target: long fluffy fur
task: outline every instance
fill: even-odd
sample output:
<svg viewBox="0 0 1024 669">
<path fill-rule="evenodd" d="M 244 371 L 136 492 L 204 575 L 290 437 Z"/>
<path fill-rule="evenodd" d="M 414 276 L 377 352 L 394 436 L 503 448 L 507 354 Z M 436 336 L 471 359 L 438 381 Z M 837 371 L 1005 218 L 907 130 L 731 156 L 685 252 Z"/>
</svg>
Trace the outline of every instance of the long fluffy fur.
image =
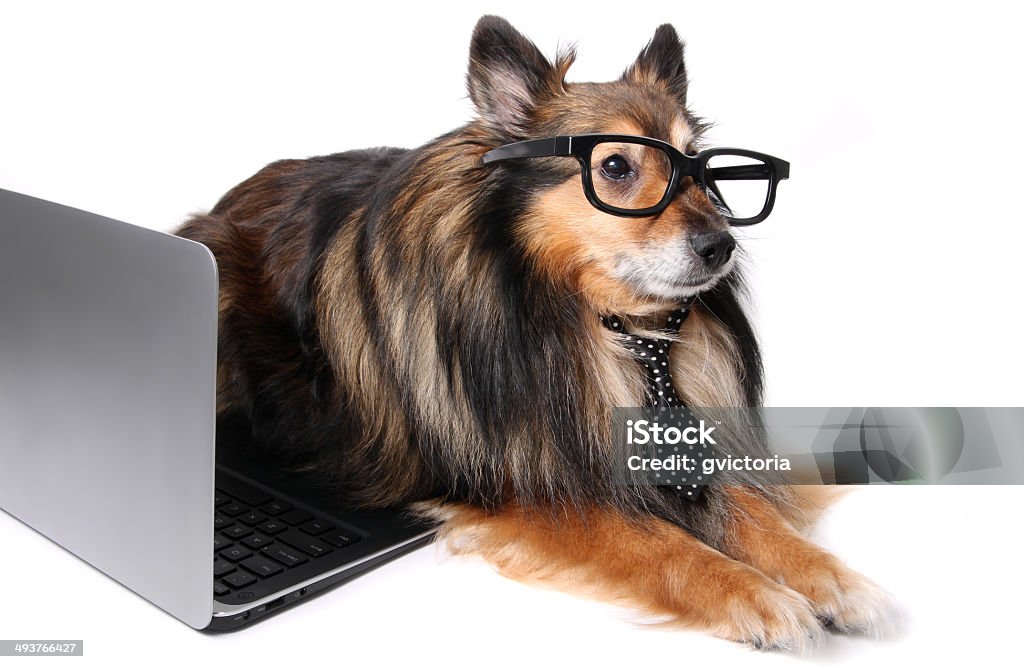
<svg viewBox="0 0 1024 669">
<path fill-rule="evenodd" d="M 627 513 L 656 513 L 710 540 L 721 525 L 714 490 L 696 506 L 655 488 L 630 489 L 613 484 L 609 429 L 611 408 L 640 404 L 641 369 L 618 348 L 589 306 L 538 280 L 514 232 L 518 206 L 509 197 L 508 174 L 480 170 L 479 156 L 490 144 L 471 125 L 414 151 L 383 149 L 273 164 L 230 192 L 207 216 L 193 218 L 179 233 L 209 245 L 223 273 L 220 410 L 244 412 L 256 443 L 316 462 L 315 469 L 336 476 L 352 500 L 364 505 L 392 505 L 428 498 L 495 506 L 511 499 L 577 508 L 590 501 L 613 505 Z M 738 302 L 735 279 L 706 295 L 681 334 L 684 353 L 674 360 L 686 400 L 700 407 L 757 403 L 761 377 L 756 343 Z M 747 441 L 745 454 L 757 455 L 760 441 Z"/>
</svg>

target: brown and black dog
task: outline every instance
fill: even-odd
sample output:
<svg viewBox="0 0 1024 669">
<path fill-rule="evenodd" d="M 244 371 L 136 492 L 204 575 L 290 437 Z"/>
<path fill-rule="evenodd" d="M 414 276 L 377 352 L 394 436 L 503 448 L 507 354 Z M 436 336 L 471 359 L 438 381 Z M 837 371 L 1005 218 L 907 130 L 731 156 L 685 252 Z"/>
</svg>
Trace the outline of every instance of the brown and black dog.
<svg viewBox="0 0 1024 669">
<path fill-rule="evenodd" d="M 351 503 L 369 507 L 412 505 L 444 521 L 442 532 L 456 547 L 481 552 L 509 576 L 588 591 L 758 646 L 803 650 L 823 636 L 823 627 L 877 634 L 889 627 L 893 610 L 883 591 L 802 536 L 810 505 L 795 489 L 734 473 L 721 474 L 697 502 L 684 501 L 672 487 L 616 485 L 609 437 L 612 408 L 641 405 L 645 376 L 616 333 L 602 326 L 602 315 L 621 314 L 635 329 L 657 328 L 682 297 L 698 297 L 670 352 L 681 399 L 693 407 L 758 407 L 762 380 L 759 349 L 740 304 L 741 283 L 734 260 L 709 270 L 687 240 L 697 231 L 727 231 L 728 225 L 700 188 L 682 188 L 665 212 L 642 220 L 607 215 L 587 203 L 574 161 L 551 157 L 483 165 L 480 157 L 497 146 L 522 139 L 599 132 L 649 136 L 693 154 L 705 127 L 688 109 L 683 45 L 672 27 L 664 24 L 619 79 L 606 83 L 566 83 L 573 51 L 562 52 L 553 63 L 502 18 L 483 17 L 472 38 L 467 87 L 479 117 L 417 149 L 379 148 L 273 163 L 230 191 L 208 214 L 193 216 L 178 233 L 210 247 L 220 267 L 219 413 L 246 419 L 255 443 L 333 479 Z M 748 436 L 746 454 L 764 453 L 756 436 Z"/>
</svg>

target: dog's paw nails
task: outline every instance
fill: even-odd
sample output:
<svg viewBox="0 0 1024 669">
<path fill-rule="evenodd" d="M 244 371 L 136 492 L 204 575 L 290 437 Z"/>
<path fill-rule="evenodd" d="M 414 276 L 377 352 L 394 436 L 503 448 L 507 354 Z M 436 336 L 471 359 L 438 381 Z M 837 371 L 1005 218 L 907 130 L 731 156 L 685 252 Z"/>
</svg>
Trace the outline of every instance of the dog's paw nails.
<svg viewBox="0 0 1024 669">
<path fill-rule="evenodd" d="M 756 592 L 738 593 L 728 603 L 729 620 L 725 635 L 749 644 L 755 648 L 769 650 L 782 650 L 801 654 L 809 652 L 821 643 L 824 637 L 824 631 L 810 603 L 797 592 L 776 584 L 771 584 L 767 584 Z"/>
<path fill-rule="evenodd" d="M 895 634 L 900 628 L 902 620 L 901 611 L 891 596 L 881 588 L 865 577 L 855 572 L 851 572 L 855 578 L 846 577 L 838 608 L 832 615 L 832 626 L 835 630 L 846 633 L 862 634 L 875 638 L 881 638 Z"/>
<path fill-rule="evenodd" d="M 901 615 L 894 601 L 886 592 L 863 575 L 836 564 L 831 570 L 806 578 L 799 588 L 810 600 L 817 616 L 825 627 L 841 633 L 862 634 L 876 638 L 881 638 L 895 633 L 899 626 Z"/>
</svg>

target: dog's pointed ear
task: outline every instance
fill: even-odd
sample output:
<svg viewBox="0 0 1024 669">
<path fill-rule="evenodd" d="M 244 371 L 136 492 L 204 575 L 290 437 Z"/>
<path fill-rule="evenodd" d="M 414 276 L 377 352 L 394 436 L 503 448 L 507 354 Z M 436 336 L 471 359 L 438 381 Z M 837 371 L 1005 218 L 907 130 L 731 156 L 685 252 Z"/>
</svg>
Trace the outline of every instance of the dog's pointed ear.
<svg viewBox="0 0 1024 669">
<path fill-rule="evenodd" d="M 493 129 L 510 138 L 522 137 L 538 104 L 563 90 L 565 73 L 572 59 L 571 53 L 560 55 L 556 64 L 552 65 L 532 42 L 520 33 L 505 19 L 495 16 L 483 16 L 477 24 L 472 37 L 467 83 L 469 94 L 483 120 Z"/>
<path fill-rule="evenodd" d="M 641 51 L 634 63 L 628 67 L 623 75 L 623 79 L 663 87 L 685 106 L 688 82 L 684 59 L 685 46 L 674 28 L 669 24 L 664 24 L 658 27 L 653 38 Z"/>
</svg>

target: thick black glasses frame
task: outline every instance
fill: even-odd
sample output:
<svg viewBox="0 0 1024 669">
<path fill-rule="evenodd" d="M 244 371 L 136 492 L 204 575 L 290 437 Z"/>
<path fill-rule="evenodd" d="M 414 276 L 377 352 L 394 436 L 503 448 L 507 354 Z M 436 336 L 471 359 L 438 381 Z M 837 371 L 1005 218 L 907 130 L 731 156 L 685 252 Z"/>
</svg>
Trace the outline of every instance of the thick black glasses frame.
<svg viewBox="0 0 1024 669">
<path fill-rule="evenodd" d="M 769 180 L 767 196 L 761 212 L 754 217 L 736 218 L 724 213 L 731 225 L 740 226 L 750 225 L 763 221 L 772 212 L 778 182 L 789 177 L 789 162 L 763 153 L 734 148 L 711 148 L 690 156 L 683 153 L 670 144 L 657 139 L 643 136 L 610 134 L 585 134 L 570 136 L 561 136 L 521 141 L 501 146 L 483 154 L 482 163 L 488 164 L 498 161 L 520 158 L 563 156 L 574 156 L 580 164 L 584 191 L 589 202 L 598 209 L 616 215 L 628 217 L 644 217 L 659 214 L 670 204 L 682 179 L 691 176 L 695 182 L 711 190 L 721 203 L 726 204 L 714 180 Z M 602 202 L 594 189 L 591 167 L 592 151 L 596 145 L 609 142 L 633 143 L 661 149 L 671 158 L 672 172 L 665 194 L 660 202 L 653 206 L 640 209 L 625 209 Z M 719 155 L 732 155 L 759 160 L 764 164 L 708 168 L 708 160 Z"/>
</svg>

